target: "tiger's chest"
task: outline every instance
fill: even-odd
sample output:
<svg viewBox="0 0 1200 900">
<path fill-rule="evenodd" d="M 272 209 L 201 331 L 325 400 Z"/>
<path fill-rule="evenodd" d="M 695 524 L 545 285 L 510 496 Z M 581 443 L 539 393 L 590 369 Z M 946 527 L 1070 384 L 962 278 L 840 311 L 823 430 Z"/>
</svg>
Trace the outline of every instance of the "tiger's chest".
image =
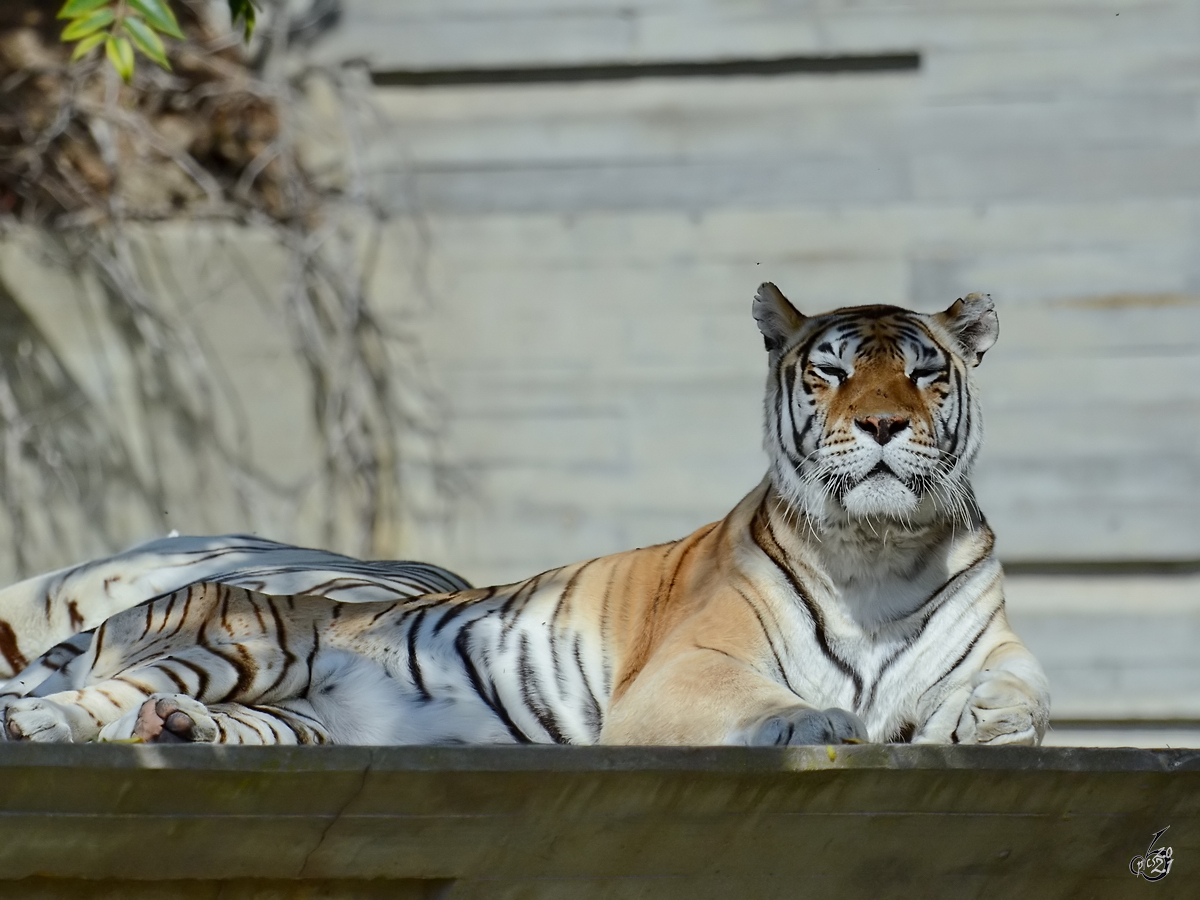
<svg viewBox="0 0 1200 900">
<path fill-rule="evenodd" d="M 796 643 L 804 650 L 793 656 L 795 682 L 812 686 L 812 694 L 803 698 L 819 708 L 836 707 L 852 711 L 864 721 L 873 739 L 883 740 L 924 719 L 923 710 L 936 697 L 955 686 L 945 684 L 949 674 L 994 613 L 994 604 L 969 584 L 962 590 L 939 594 L 937 585 L 916 579 L 884 597 L 878 584 L 850 598 L 825 596 L 817 608 L 818 615 L 807 623 L 813 639 Z M 892 610 L 892 615 L 862 615 L 862 610 Z"/>
</svg>

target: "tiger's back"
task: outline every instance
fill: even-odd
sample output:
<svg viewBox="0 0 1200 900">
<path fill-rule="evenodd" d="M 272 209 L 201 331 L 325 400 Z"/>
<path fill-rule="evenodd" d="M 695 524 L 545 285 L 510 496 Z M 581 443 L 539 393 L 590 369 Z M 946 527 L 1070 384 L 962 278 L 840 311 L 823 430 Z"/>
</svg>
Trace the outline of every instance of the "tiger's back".
<svg viewBox="0 0 1200 900">
<path fill-rule="evenodd" d="M 628 552 L 546 572 L 518 584 L 389 602 L 342 603 L 317 596 L 272 596 L 220 584 L 197 584 L 113 616 L 97 629 L 88 651 L 70 663 L 54 682 L 33 693 L 88 706 L 101 719 L 107 707 L 170 691 L 186 694 L 217 711 L 238 706 L 281 709 L 301 697 L 328 729 L 301 728 L 293 735 L 297 741 L 352 743 L 543 742 L 590 744 L 599 741 L 616 682 L 636 674 L 637 658 L 646 656 L 653 617 L 674 618 L 673 605 L 658 595 L 682 575 L 676 561 L 711 527 L 684 541 Z M 128 717 L 105 730 L 105 738 L 131 737 L 136 720 Z M 238 734 L 236 714 L 218 729 L 222 740 L 252 739 L 254 734 Z"/>
</svg>

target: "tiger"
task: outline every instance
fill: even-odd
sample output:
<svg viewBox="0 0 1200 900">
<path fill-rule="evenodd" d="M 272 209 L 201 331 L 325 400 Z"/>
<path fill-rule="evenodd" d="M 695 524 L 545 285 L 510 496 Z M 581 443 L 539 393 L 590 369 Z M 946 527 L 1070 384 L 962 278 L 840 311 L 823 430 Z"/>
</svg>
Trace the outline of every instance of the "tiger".
<svg viewBox="0 0 1200 900">
<path fill-rule="evenodd" d="M 507 743 L 772 746 L 888 742 L 994 745 L 1041 743 L 1050 712 L 1045 673 L 1008 625 L 994 539 L 969 482 L 983 436 L 973 371 L 1000 334 L 991 297 L 972 293 L 933 315 L 880 304 L 805 316 L 770 282 L 755 294 L 753 310 L 767 353 L 764 431 L 768 473 L 725 517 L 679 540 L 552 569 L 515 584 L 351 604 L 309 594 L 273 595 L 229 584 L 197 583 L 117 613 L 97 626 L 84 649 L 38 688 L 0 701 L 4 739 L 52 742 L 101 740 L 261 744 L 373 744 Z"/>
</svg>

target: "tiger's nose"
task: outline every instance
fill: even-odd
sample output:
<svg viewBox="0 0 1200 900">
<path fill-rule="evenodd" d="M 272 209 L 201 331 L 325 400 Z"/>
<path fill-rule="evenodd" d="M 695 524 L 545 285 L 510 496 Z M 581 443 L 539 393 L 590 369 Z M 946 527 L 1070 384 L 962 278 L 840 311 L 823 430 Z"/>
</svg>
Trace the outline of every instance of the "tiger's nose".
<svg viewBox="0 0 1200 900">
<path fill-rule="evenodd" d="M 855 424 L 863 431 L 870 435 L 881 445 L 885 445 L 896 435 L 908 428 L 910 424 L 910 419 L 899 416 L 879 415 L 881 416 L 871 416 L 855 419 Z"/>
</svg>

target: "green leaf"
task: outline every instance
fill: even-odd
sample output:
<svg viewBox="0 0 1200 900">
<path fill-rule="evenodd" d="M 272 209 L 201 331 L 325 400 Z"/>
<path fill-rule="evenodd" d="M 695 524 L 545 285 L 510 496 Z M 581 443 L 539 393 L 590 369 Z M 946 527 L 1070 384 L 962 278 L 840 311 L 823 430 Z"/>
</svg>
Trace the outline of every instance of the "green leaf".
<svg viewBox="0 0 1200 900">
<path fill-rule="evenodd" d="M 158 31 L 178 39 L 184 39 L 184 35 L 173 13 L 163 0 L 127 0 L 128 5 L 142 16 L 151 27 Z"/>
<path fill-rule="evenodd" d="M 61 41 L 66 42 L 74 41 L 93 33 L 113 22 L 115 17 L 113 10 L 108 8 L 98 10 L 85 17 L 76 19 L 70 22 L 61 34 Z"/>
<path fill-rule="evenodd" d="M 68 0 L 57 14 L 56 18 L 63 19 L 72 19 L 77 18 L 99 7 L 110 4 L 111 0 Z"/>
<path fill-rule="evenodd" d="M 171 69 L 162 41 L 150 26 L 135 16 L 129 15 L 123 22 L 123 27 L 131 39 L 134 45 L 148 57 L 165 69 Z"/>
<path fill-rule="evenodd" d="M 81 58 L 109 37 L 107 32 L 97 32 L 82 39 L 76 46 L 71 56 L 71 61 L 73 62 Z"/>
<path fill-rule="evenodd" d="M 122 79 L 128 83 L 132 77 L 135 65 L 133 49 L 129 40 L 123 37 L 111 36 L 106 40 L 106 53 L 109 60 Z"/>
<path fill-rule="evenodd" d="M 252 0 L 228 0 L 231 20 L 235 25 L 239 18 L 243 20 L 244 26 L 244 40 L 250 41 L 256 22 L 256 10 Z"/>
</svg>

